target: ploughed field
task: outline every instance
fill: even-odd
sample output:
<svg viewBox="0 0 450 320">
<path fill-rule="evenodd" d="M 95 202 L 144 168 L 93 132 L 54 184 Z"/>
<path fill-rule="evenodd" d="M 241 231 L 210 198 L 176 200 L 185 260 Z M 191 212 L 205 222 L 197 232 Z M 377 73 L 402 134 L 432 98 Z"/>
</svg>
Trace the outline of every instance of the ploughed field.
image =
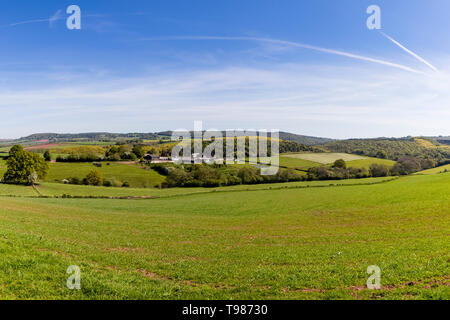
<svg viewBox="0 0 450 320">
<path fill-rule="evenodd" d="M 0 298 L 124 299 L 388 299 L 450 299 L 450 173 L 431 175 L 418 175 L 399 178 L 368 179 L 327 182 L 323 181 L 208 189 L 133 189 L 74 186 L 46 183 L 36 189 L 25 187 L 0 185 Z M 381 290 L 366 290 L 367 268 L 370 264 L 381 267 Z M 67 269 L 71 264 L 81 267 L 81 290 L 70 290 L 66 288 Z M 61 193 L 76 196 L 153 196 L 151 199 L 126 199 L 38 198 L 39 194 L 46 196 L 61 196 Z"/>
</svg>

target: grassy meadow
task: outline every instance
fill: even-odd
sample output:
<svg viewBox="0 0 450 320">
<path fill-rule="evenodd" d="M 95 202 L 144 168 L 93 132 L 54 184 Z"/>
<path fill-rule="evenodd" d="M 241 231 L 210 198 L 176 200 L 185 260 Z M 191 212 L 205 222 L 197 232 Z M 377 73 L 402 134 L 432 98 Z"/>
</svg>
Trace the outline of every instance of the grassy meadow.
<svg viewBox="0 0 450 320">
<path fill-rule="evenodd" d="M 448 166 L 423 171 L 411 176 L 243 185 L 209 188 L 158 188 L 166 178 L 154 171 L 131 162 L 103 162 L 101 169 L 90 163 L 52 163 L 45 181 L 34 187 L 0 184 L 0 299 L 450 299 L 450 173 L 443 173 Z M 341 153 L 320 153 L 301 152 L 280 155 L 280 166 L 305 172 L 311 167 L 330 166 L 337 159 L 344 159 L 348 167 L 368 168 L 375 162 L 392 168 L 394 161 Z M 128 182 L 129 188 L 87 186 L 63 184 L 61 180 L 75 177 L 81 180 L 92 170 L 98 170 L 106 181 Z M 81 267 L 81 290 L 70 290 L 66 288 L 67 269 L 71 264 Z M 381 290 L 366 289 L 367 269 L 371 264 L 381 267 Z M 64 154 L 75 148 L 101 148 L 107 144 L 74 143 L 51 146 L 53 155 Z M 0 159 L 0 176 L 6 171 L 6 162 Z"/>
<path fill-rule="evenodd" d="M 395 161 L 390 160 L 386 159 L 370 158 L 365 158 L 367 159 L 354 160 L 350 161 L 346 161 L 347 167 L 360 168 L 364 168 L 369 169 L 371 164 L 379 164 L 384 165 L 389 168 L 393 167 L 395 163 Z"/>
<path fill-rule="evenodd" d="M 135 164 L 127 164 L 112 162 L 108 165 L 102 162 L 102 168 L 98 168 L 89 163 L 50 163 L 50 169 L 45 181 L 50 182 L 61 182 L 61 180 L 76 177 L 82 180 L 91 170 L 96 170 L 100 172 L 105 180 L 114 180 L 122 182 L 128 182 L 131 187 L 140 188 L 152 188 L 161 184 L 165 178 L 152 170 L 146 170 Z"/>
<path fill-rule="evenodd" d="M 448 173 L 446 172 L 450 171 L 450 164 L 448 165 L 442 166 L 426 170 L 416 173 L 418 174 L 433 174 Z"/>
<path fill-rule="evenodd" d="M 315 167 L 317 167 L 321 165 L 320 163 L 302 159 L 297 157 L 289 156 L 285 155 L 281 155 L 279 158 L 279 165 L 282 167 L 290 168 L 298 170 L 302 170 L 306 171 L 310 168 Z"/>
<path fill-rule="evenodd" d="M 197 193 L 187 189 L 155 190 L 151 192 L 174 192 L 169 197 L 135 200 L 2 197 L 0 211 L 1 230 L 0 235 L 0 298 L 9 299 L 25 298 L 100 299 L 381 299 L 449 299 L 450 223 L 450 174 L 405 177 L 387 182 L 367 185 L 329 186 L 302 188 L 267 189 L 249 190 L 237 185 L 235 192 L 222 192 L 229 189 Z M 81 290 L 69 291 L 65 285 L 68 265 L 79 265 L 82 271 Z M 365 290 L 368 265 L 378 265 L 381 269 L 381 290 Z M 117 188 L 83 187 L 87 189 L 112 192 Z M 55 184 L 45 184 L 38 188 L 48 193 Z M 25 196 L 31 189 L 19 187 Z"/>
<path fill-rule="evenodd" d="M 50 168 L 48 174 L 45 179 L 45 182 L 57 182 L 61 183 L 62 180 L 74 177 L 79 178 L 81 181 L 91 170 L 96 170 L 100 172 L 105 180 L 108 180 L 120 182 L 128 182 L 132 188 L 153 188 L 159 186 L 165 179 L 165 177 L 152 170 L 142 168 L 138 165 L 134 164 L 126 164 L 118 162 L 111 162 L 110 165 L 103 163 L 101 168 L 96 167 L 91 163 L 49 163 Z M 6 163 L 4 160 L 0 160 L 0 176 L 2 176 L 6 170 Z"/>
<path fill-rule="evenodd" d="M 345 161 L 350 161 L 367 159 L 367 157 L 352 154 L 342 153 L 294 153 L 292 154 L 287 154 L 282 156 L 282 158 L 292 158 L 297 159 L 304 160 L 317 163 L 324 165 L 325 164 L 333 164 L 336 160 L 341 159 Z"/>
<path fill-rule="evenodd" d="M 395 163 L 395 161 L 370 157 L 364 157 L 357 155 L 341 153 L 291 153 L 289 154 L 284 154 L 280 155 L 280 166 L 283 167 L 306 171 L 310 168 L 326 165 L 332 165 L 337 159 L 343 159 L 346 163 L 347 167 L 360 168 L 364 168 L 369 169 L 371 164 L 381 164 L 391 168 Z"/>
<path fill-rule="evenodd" d="M 62 197 L 89 198 L 118 198 L 122 197 L 137 198 L 156 198 L 205 193 L 222 192 L 256 191 L 263 190 L 295 189 L 304 188 L 362 185 L 369 185 L 387 182 L 396 179 L 395 177 L 384 177 L 380 178 L 354 179 L 349 179 L 338 181 L 307 181 L 284 183 L 258 184 L 252 185 L 240 185 L 223 187 L 207 188 L 171 188 L 167 189 L 149 188 L 130 188 L 108 187 L 100 187 L 43 182 L 38 186 L 32 187 L 0 184 L 0 196 L 21 197 L 54 197 L 58 198 Z"/>
</svg>

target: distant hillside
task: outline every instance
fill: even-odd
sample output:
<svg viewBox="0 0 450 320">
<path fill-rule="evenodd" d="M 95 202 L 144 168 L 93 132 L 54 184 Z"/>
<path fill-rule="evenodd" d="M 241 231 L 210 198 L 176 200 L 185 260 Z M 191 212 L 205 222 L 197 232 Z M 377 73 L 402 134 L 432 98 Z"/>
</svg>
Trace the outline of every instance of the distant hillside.
<svg viewBox="0 0 450 320">
<path fill-rule="evenodd" d="M 444 145 L 433 139 L 425 138 L 405 137 L 407 138 L 388 138 L 366 139 L 353 139 L 329 142 L 323 145 L 325 147 L 329 150 L 334 152 L 338 152 L 358 154 L 373 157 L 377 157 L 381 158 L 386 157 L 387 159 L 396 160 L 403 156 L 411 156 L 423 158 L 431 158 L 442 164 L 450 162 L 450 146 Z"/>
<path fill-rule="evenodd" d="M 441 144 L 450 145 L 450 136 L 445 137 L 441 136 L 439 137 L 433 137 L 434 140 Z"/>
<path fill-rule="evenodd" d="M 44 133 L 35 134 L 5 143 L 4 145 L 11 145 L 15 143 L 25 144 L 29 144 L 33 145 L 39 142 L 59 143 L 70 142 L 93 141 L 101 141 L 132 140 L 136 139 L 145 140 L 166 140 L 170 138 L 172 134 L 172 131 L 164 131 L 166 132 L 152 133 L 126 133 L 124 134 L 101 132 L 70 134 Z M 317 144 L 332 141 L 331 139 L 317 138 L 292 134 L 284 132 L 280 132 L 280 137 L 282 141 L 280 144 L 280 153 L 295 152 L 322 152 L 327 151 Z M 225 137 L 226 133 L 222 131 L 222 135 Z M 195 133 L 191 131 L 191 136 Z M 270 133 L 268 135 L 270 138 Z"/>
<path fill-rule="evenodd" d="M 287 141 L 290 141 L 306 145 L 308 145 L 312 146 L 324 144 L 330 142 L 335 141 L 335 140 L 327 138 L 309 136 L 301 135 L 294 134 L 286 132 L 280 132 L 280 139 Z"/>
<path fill-rule="evenodd" d="M 280 132 L 279 137 L 281 140 L 293 142 L 304 145 L 309 146 L 314 146 L 319 145 L 333 141 L 335 141 L 333 139 L 316 137 L 300 135 L 295 134 L 286 132 Z M 172 134 L 172 131 L 166 131 L 162 132 L 157 133 L 162 136 L 169 136 L 169 138 Z M 222 131 L 222 135 L 225 136 L 225 131 Z M 191 136 L 193 134 L 192 130 L 191 132 Z"/>
<path fill-rule="evenodd" d="M 397 160 L 404 156 L 411 156 L 423 158 L 431 158 L 440 164 L 450 163 L 450 137 L 445 136 L 433 137 L 378 138 L 374 139 L 360 139 L 338 140 L 300 135 L 284 132 L 280 132 L 280 139 L 284 141 L 280 146 L 281 153 L 292 152 L 332 152 L 358 154 L 371 157 L 384 158 L 392 160 Z M 48 141 L 52 143 L 87 141 L 110 141 L 133 140 L 137 139 L 144 140 L 151 140 L 168 139 L 172 135 L 172 131 L 166 131 L 155 133 L 118 133 L 98 132 L 71 134 L 45 133 L 35 134 L 12 141 L 2 141 L 2 145 L 7 146 L 15 143 L 28 144 L 33 145 L 40 141 Z M 221 132 L 224 136 L 226 132 Z"/>
<path fill-rule="evenodd" d="M 119 133 L 95 132 L 90 133 L 68 134 L 46 133 L 32 134 L 32 135 L 18 139 L 20 141 L 38 141 L 42 140 L 57 141 L 77 140 L 82 139 L 93 140 L 97 141 L 108 140 L 113 140 L 121 138 L 128 139 L 158 139 L 159 135 L 155 133 L 127 133 L 123 134 Z"/>
</svg>

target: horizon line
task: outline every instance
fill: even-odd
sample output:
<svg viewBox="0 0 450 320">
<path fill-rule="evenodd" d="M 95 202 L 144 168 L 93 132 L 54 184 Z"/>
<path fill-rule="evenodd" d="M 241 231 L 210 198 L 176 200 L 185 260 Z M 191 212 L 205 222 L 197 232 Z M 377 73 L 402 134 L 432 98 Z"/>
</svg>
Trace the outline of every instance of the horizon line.
<svg viewBox="0 0 450 320">
<path fill-rule="evenodd" d="M 108 134 L 115 135 L 138 134 L 158 134 L 166 132 L 175 132 L 180 130 L 169 130 L 152 131 L 146 132 L 137 132 L 139 131 L 131 132 L 94 131 L 74 132 L 39 132 L 30 134 L 15 138 L 0 138 L 0 142 L 8 142 L 19 141 L 22 139 L 26 139 L 32 136 L 39 135 L 72 135 L 95 134 Z M 334 138 L 325 136 L 321 136 L 309 134 L 298 133 L 287 131 L 280 130 L 279 132 L 282 133 L 292 134 L 305 137 L 324 139 L 337 140 L 367 139 L 392 139 L 413 138 L 415 137 L 426 138 L 450 137 L 450 134 L 446 135 L 442 134 L 436 135 L 414 135 L 392 136 L 373 136 L 369 137 L 367 136 L 339 138 Z M 244 129 L 217 129 L 212 131 L 240 131 Z M 262 130 L 250 130 L 258 132 Z M 194 130 L 187 130 L 190 132 L 194 132 Z M 203 130 L 204 132 L 209 130 Z"/>
</svg>

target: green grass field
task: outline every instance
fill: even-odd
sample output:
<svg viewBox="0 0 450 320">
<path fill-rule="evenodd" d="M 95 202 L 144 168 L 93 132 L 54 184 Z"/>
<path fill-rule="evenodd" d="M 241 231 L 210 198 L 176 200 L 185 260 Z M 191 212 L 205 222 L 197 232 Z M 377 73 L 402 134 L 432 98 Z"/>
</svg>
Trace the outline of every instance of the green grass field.
<svg viewBox="0 0 450 320">
<path fill-rule="evenodd" d="M 131 187 L 142 188 L 152 188 L 161 184 L 166 178 L 151 170 L 144 170 L 137 165 L 125 164 L 111 162 L 109 166 L 104 163 L 101 168 L 97 168 L 90 163 L 51 163 L 49 172 L 45 180 L 48 182 L 60 182 L 64 179 L 67 179 L 71 177 L 77 177 L 82 180 L 91 170 L 97 170 L 102 173 L 104 179 L 109 180 L 113 179 L 122 182 L 128 182 Z"/>
<path fill-rule="evenodd" d="M 34 197 L 38 196 L 37 192 L 31 187 L 3 184 L 0 183 L 0 196 L 8 196 L 29 197 Z"/>
<path fill-rule="evenodd" d="M 310 162 L 322 164 L 322 165 L 335 163 L 334 162 L 339 159 L 343 159 L 345 161 L 363 160 L 368 158 L 362 156 L 350 154 L 342 153 L 294 153 L 282 155 L 283 159 L 285 157 L 309 161 Z"/>
<path fill-rule="evenodd" d="M 379 184 L 309 188 L 266 189 L 247 191 L 238 185 L 233 192 L 211 192 L 143 200 L 16 198 L 1 197 L 0 216 L 0 299 L 28 298 L 97 299 L 357 299 L 449 299 L 450 265 L 450 206 L 450 174 L 410 176 Z M 66 268 L 77 264 L 81 269 L 81 291 L 66 289 Z M 381 290 L 365 290 L 367 277 L 366 270 L 369 265 L 378 265 L 381 269 Z M 50 190 L 53 184 L 45 184 L 39 188 Z"/>
<path fill-rule="evenodd" d="M 45 181 L 48 182 L 60 182 L 64 179 L 75 177 L 82 179 L 92 170 L 97 170 L 101 172 L 105 180 L 111 180 L 113 179 L 122 182 L 128 182 L 131 187 L 140 188 L 152 188 L 161 184 L 165 179 L 165 177 L 160 175 L 154 171 L 141 169 L 138 165 L 134 165 L 111 162 L 109 167 L 104 162 L 102 168 L 98 168 L 92 165 L 92 163 L 49 163 L 50 169 Z M 7 168 L 5 160 L 0 160 L 0 177 L 2 177 Z"/>
<path fill-rule="evenodd" d="M 321 165 L 320 163 L 306 160 L 295 157 L 291 155 L 287 156 L 281 155 L 279 159 L 280 163 L 280 166 L 283 167 L 295 169 L 300 170 L 308 170 L 309 168 L 316 167 Z"/>
<path fill-rule="evenodd" d="M 384 159 L 373 158 L 367 157 L 363 157 L 356 155 L 337 153 L 293 153 L 293 154 L 280 155 L 280 166 L 305 171 L 310 168 L 325 165 L 331 165 L 335 160 L 342 159 L 346 160 L 347 167 L 360 168 L 364 168 L 369 169 L 371 164 L 376 163 L 385 165 L 391 168 L 395 163 L 395 161 Z"/>
<path fill-rule="evenodd" d="M 445 173 L 449 171 L 450 171 L 450 165 L 444 165 L 446 166 L 442 166 L 426 170 L 416 173 L 417 174 L 426 174 L 424 175 L 435 174 Z"/>
<path fill-rule="evenodd" d="M 395 161 L 390 160 L 386 159 L 371 158 L 367 158 L 365 159 L 349 161 L 346 161 L 347 167 L 360 168 L 364 168 L 369 169 L 371 164 L 381 164 L 391 168 L 395 165 Z"/>
<path fill-rule="evenodd" d="M 98 187 L 44 182 L 34 188 L 33 187 L 0 184 L 0 195 L 6 196 L 29 197 L 92 197 L 96 198 L 109 197 L 131 197 L 135 198 L 150 197 L 154 198 L 205 193 L 222 192 L 256 191 L 261 190 L 295 189 L 300 188 L 329 187 L 349 186 L 354 185 L 368 185 L 381 183 L 395 179 L 395 177 L 386 177 L 382 178 L 350 179 L 338 181 L 316 181 L 281 183 L 246 185 L 239 185 L 227 187 L 205 188 L 173 188 L 167 189 L 133 188 Z"/>
</svg>

